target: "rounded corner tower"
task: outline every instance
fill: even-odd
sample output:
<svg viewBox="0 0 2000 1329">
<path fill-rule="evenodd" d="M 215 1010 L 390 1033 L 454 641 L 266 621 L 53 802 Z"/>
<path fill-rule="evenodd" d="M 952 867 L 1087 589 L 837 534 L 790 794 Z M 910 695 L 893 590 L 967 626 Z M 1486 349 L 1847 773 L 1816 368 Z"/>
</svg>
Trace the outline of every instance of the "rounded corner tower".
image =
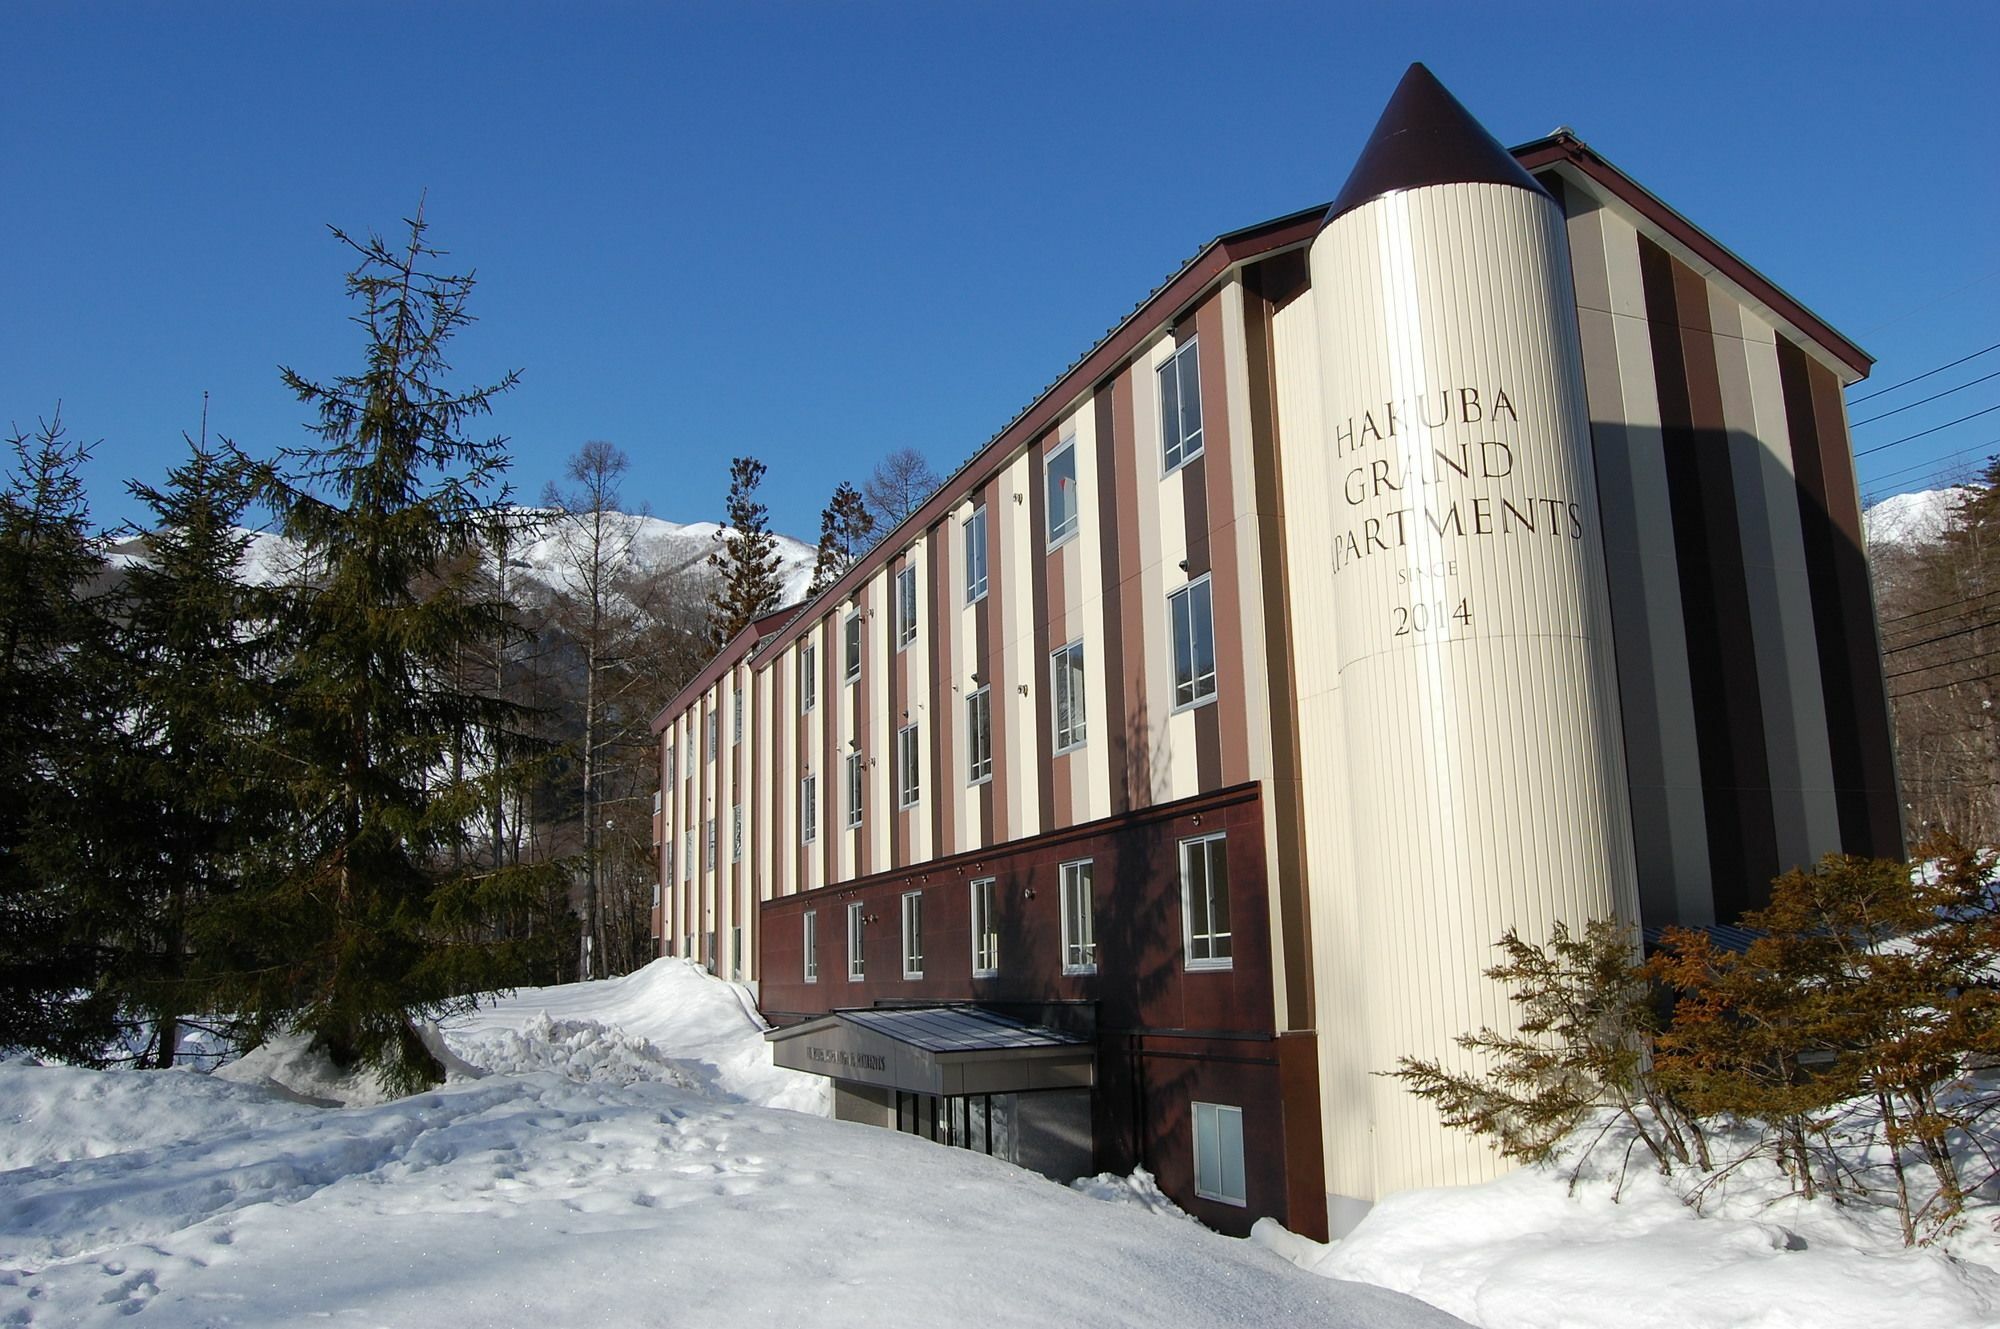
<svg viewBox="0 0 2000 1329">
<path fill-rule="evenodd" d="M 1539 942 L 1554 925 L 1610 916 L 1637 921 L 1637 893 L 1604 561 L 1565 218 L 1553 199 L 1420 63 L 1405 74 L 1309 250 L 1320 361 L 1323 453 L 1332 565 L 1291 572 L 1311 582 L 1330 622 L 1343 753 L 1333 806 L 1305 810 L 1344 832 L 1342 863 L 1313 877 L 1315 948 L 1345 974 L 1318 987 L 1329 1195 L 1367 1203 L 1394 1189 L 1482 1180 L 1505 1168 L 1480 1140 L 1442 1127 L 1434 1109 L 1382 1074 L 1407 1055 L 1474 1070 L 1455 1034 L 1516 1023 L 1505 989 L 1482 976 L 1505 929 Z M 1369 1139 L 1353 1141 L 1353 1109 L 1365 1105 Z"/>
</svg>

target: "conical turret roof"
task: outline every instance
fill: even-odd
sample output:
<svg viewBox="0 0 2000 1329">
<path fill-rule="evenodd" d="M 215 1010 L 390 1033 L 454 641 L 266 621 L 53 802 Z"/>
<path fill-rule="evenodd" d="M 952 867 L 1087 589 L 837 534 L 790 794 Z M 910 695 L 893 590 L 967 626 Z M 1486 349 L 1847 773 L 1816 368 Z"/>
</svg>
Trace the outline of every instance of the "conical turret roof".
<svg viewBox="0 0 2000 1329">
<path fill-rule="evenodd" d="M 1384 194 L 1438 184 L 1472 182 L 1509 185 L 1546 195 L 1545 191 L 1510 154 L 1421 63 L 1413 63 L 1398 85 L 1340 193 L 1328 209 L 1323 226 Z"/>
</svg>

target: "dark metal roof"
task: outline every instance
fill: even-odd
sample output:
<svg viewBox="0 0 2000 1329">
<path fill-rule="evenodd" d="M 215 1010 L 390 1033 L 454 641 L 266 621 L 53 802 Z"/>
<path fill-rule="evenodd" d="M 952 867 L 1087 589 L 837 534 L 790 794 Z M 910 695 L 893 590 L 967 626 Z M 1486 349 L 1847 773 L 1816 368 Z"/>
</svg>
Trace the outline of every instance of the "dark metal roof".
<svg viewBox="0 0 2000 1329">
<path fill-rule="evenodd" d="M 1491 183 L 1515 187 L 1546 197 L 1547 192 L 1421 63 L 1413 63 L 1399 83 L 1345 183 L 1325 215 L 1326 225 L 1385 194 L 1440 184 L 1461 183 Z"/>
<path fill-rule="evenodd" d="M 936 1006 L 932 1007 L 855 1009 L 837 1012 L 838 1017 L 889 1038 L 932 1053 L 1017 1050 L 1086 1044 L 1086 1040 L 1043 1027 L 1028 1025 L 980 1008 L 965 1006 Z"/>
<path fill-rule="evenodd" d="M 1684 930 L 1705 934 L 1717 949 L 1740 953 L 1747 952 L 1751 944 L 1764 934 L 1731 925 L 1707 924 L 1688 926 Z M 1662 925 L 1649 925 L 1643 928 L 1643 940 L 1646 951 L 1650 954 L 1663 944 L 1666 928 Z"/>
</svg>

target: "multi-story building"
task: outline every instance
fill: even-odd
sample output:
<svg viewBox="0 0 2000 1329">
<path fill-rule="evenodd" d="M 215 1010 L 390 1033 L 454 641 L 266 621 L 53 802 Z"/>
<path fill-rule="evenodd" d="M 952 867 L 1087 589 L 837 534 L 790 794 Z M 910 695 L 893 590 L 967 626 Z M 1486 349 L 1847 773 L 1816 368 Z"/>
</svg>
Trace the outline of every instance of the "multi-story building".
<svg viewBox="0 0 2000 1329">
<path fill-rule="evenodd" d="M 1499 933 L 1611 913 L 1635 922 L 1725 923 L 1760 900 L 1772 875 L 1831 851 L 1900 853 L 1894 772 L 1842 390 L 1871 364 L 1852 343 L 1568 132 L 1504 151 L 1418 66 L 1405 79 L 1339 198 L 1211 241 L 823 595 L 759 621 L 728 645 L 661 714 L 660 948 L 757 984 L 779 1061 L 834 1076 L 839 1114 L 994 1152 L 1057 1174 L 1147 1166 L 1190 1212 L 1230 1232 L 1265 1214 L 1321 1236 L 1391 1189 L 1491 1176 L 1496 1161 L 1380 1074 L 1404 1054 L 1458 1060 L 1453 1034 L 1509 1019 L 1506 995 L 1480 976 Z"/>
</svg>

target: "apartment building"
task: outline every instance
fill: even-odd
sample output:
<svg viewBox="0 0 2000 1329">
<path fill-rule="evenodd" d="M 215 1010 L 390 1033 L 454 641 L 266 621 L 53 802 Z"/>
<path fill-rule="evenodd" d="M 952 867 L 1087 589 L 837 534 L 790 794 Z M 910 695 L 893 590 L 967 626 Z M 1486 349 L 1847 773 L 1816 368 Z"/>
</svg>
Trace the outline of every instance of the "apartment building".
<svg viewBox="0 0 2000 1329">
<path fill-rule="evenodd" d="M 1269 1215 L 1316 1237 L 1343 1230 L 1387 1191 L 1491 1177 L 1501 1164 L 1380 1075 L 1406 1053 L 1463 1064 L 1454 1033 L 1510 1019 L 1505 994 L 1479 975 L 1500 932 L 1612 914 L 1637 924 L 1726 922 L 1759 902 L 1772 875 L 1828 852 L 1900 853 L 1893 760 L 1842 389 L 1868 372 L 1865 353 L 1567 131 L 1506 151 L 1418 65 L 1403 80 L 1338 199 L 1215 238 L 988 443 L 847 575 L 810 603 L 771 614 L 733 640 L 661 714 L 659 947 L 757 985 L 779 1062 L 833 1077 L 839 1113 L 1064 1175 L 1147 1166 L 1177 1203 L 1225 1232 Z"/>
</svg>

